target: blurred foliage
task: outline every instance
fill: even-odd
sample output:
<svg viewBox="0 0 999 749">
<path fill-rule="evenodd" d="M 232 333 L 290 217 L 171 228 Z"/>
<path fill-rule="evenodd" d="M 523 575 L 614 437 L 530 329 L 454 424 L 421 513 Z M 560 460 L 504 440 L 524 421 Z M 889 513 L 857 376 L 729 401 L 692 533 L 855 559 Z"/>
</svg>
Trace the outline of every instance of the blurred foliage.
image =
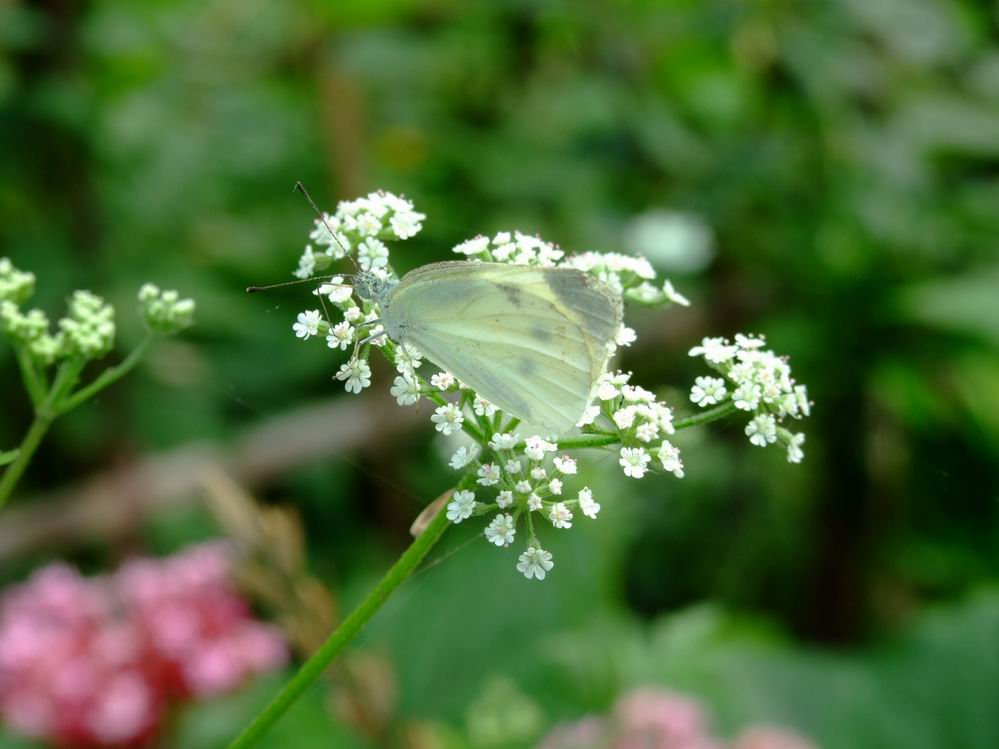
<svg viewBox="0 0 999 749">
<path fill-rule="evenodd" d="M 295 287 L 248 299 L 245 285 L 288 279 L 310 227 L 310 210 L 290 189 L 301 178 L 323 205 L 379 187 L 406 193 L 430 217 L 402 266 L 446 258 L 451 245 L 476 233 L 514 227 L 541 234 L 571 250 L 634 250 L 643 217 L 664 209 L 699 216 L 714 232 L 714 259 L 702 271 L 662 258 L 663 269 L 695 303 L 690 312 L 633 315 L 645 347 L 626 354 L 621 365 L 645 384 L 673 383 L 678 407 L 697 369 L 684 352 L 703 335 L 758 331 L 787 354 L 816 402 L 802 467 L 749 447 L 736 426 L 682 436 L 688 477 L 634 487 L 596 467 L 605 513 L 591 535 L 560 540 L 558 575 L 535 589 L 516 579 L 509 555 L 481 569 L 467 565 L 470 549 L 434 568 L 429 577 L 448 579 L 430 606 L 388 616 L 403 713 L 439 717 L 456 727 L 498 660 L 525 695 L 543 694 L 546 678 L 516 654 L 546 632 L 605 617 L 654 616 L 704 600 L 776 620 L 809 641 L 855 643 L 889 633 L 928 603 L 959 599 L 999 575 L 999 138 L 999 16 L 993 4 L 969 0 L 691 1 L 445 0 L 59 2 L 0 2 L 0 252 L 38 275 L 49 308 L 78 286 L 91 287 L 124 309 L 144 280 L 176 288 L 198 300 L 198 326 L 153 356 L 143 370 L 57 426 L 23 484 L 41 492 L 152 449 L 234 435 L 265 416 L 338 394 L 330 355 L 295 342 L 289 327 L 307 292 Z M 995 746 L 997 728 L 980 699 L 998 678 L 970 634 L 994 624 L 994 603 L 954 614 L 954 631 L 939 634 L 931 616 L 896 656 L 731 655 L 749 694 L 773 677 L 755 704 L 833 746 Z M 448 477 L 426 428 L 400 444 L 385 444 L 274 480 L 264 499 L 294 501 L 305 521 L 312 567 L 353 601 L 405 541 L 405 529 L 422 504 L 446 489 Z M 0 349 L 0 451 L 16 444 L 30 417 L 9 351 Z M 176 522 L 165 536 L 174 546 L 203 531 L 204 521 Z M 81 560 L 98 567 L 130 549 L 84 549 Z M 605 704 L 612 687 L 596 681 L 579 706 Z M 141 336 L 122 314 L 122 351 Z M 497 600 L 486 617 L 468 598 L 487 593 Z M 548 715 L 573 712 L 553 696 L 542 699 Z M 708 689 L 722 701 L 727 675 Z M 423 600 L 430 586 L 417 583 L 410 597 Z"/>
</svg>

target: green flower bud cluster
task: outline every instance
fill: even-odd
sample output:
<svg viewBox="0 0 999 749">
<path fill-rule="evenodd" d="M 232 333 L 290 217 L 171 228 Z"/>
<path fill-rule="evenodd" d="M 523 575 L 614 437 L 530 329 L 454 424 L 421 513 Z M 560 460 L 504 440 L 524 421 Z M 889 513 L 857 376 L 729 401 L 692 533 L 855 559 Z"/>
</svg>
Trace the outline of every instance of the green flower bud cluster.
<svg viewBox="0 0 999 749">
<path fill-rule="evenodd" d="M 177 333 L 192 325 L 196 305 L 192 299 L 181 299 L 177 291 L 173 290 L 160 290 L 155 284 L 147 283 L 141 287 L 138 296 L 143 315 L 150 329 L 158 333 L 168 335 Z"/>
<path fill-rule="evenodd" d="M 73 293 L 68 306 L 69 315 L 59 321 L 59 327 L 64 336 L 64 350 L 67 355 L 78 355 L 86 359 L 97 359 L 107 354 L 113 347 L 116 330 L 114 320 L 114 309 L 100 297 L 88 291 L 78 290 Z"/>
<path fill-rule="evenodd" d="M 0 257 L 0 302 L 8 301 L 18 305 L 27 300 L 34 293 L 35 279 L 34 273 L 20 271 L 13 266 L 9 259 Z"/>
</svg>

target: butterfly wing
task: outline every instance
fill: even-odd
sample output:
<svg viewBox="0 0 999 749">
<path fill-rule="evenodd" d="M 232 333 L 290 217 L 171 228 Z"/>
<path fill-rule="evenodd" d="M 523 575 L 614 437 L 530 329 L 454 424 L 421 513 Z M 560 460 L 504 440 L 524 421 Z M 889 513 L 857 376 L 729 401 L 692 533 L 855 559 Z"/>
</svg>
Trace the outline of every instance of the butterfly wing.
<svg viewBox="0 0 999 749">
<path fill-rule="evenodd" d="M 406 275 L 388 296 L 382 312 L 389 332 L 395 339 L 413 343 L 430 361 L 447 370 L 506 413 L 543 428 L 564 432 L 572 427 L 587 407 L 593 385 L 604 369 L 609 355 L 608 344 L 614 340 L 622 321 L 621 296 L 591 276 L 573 268 L 547 268 L 464 261 L 429 264 Z"/>
</svg>

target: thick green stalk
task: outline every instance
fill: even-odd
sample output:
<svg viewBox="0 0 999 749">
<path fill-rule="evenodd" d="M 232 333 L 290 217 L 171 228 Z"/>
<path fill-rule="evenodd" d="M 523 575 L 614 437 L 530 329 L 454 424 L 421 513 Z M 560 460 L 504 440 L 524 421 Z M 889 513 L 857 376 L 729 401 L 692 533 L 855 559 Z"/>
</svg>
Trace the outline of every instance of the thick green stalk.
<svg viewBox="0 0 999 749">
<path fill-rule="evenodd" d="M 674 421 L 674 429 L 680 430 L 709 423 L 724 418 L 737 410 L 732 401 L 726 401 L 714 407 L 680 420 Z"/>
<path fill-rule="evenodd" d="M 5 505 L 32 458 L 39 445 L 58 413 L 58 403 L 73 386 L 77 380 L 85 362 L 76 359 L 65 361 L 60 367 L 50 389 L 41 404 L 36 406 L 35 417 L 17 452 L 15 459 L 6 469 L 0 479 L 0 510 Z"/>
<path fill-rule="evenodd" d="M 316 680 L 320 678 L 330 664 L 359 633 L 401 583 L 411 575 L 449 525 L 443 506 L 424 531 L 413 542 L 364 600 L 357 606 L 274 699 L 230 745 L 228 749 L 245 749 L 256 744 L 273 725 Z"/>
<path fill-rule="evenodd" d="M 34 419 L 17 452 L 15 459 L 6 469 L 0 479 L 0 509 L 2 509 L 25 470 L 51 424 L 52 417 L 38 413 Z"/>
</svg>

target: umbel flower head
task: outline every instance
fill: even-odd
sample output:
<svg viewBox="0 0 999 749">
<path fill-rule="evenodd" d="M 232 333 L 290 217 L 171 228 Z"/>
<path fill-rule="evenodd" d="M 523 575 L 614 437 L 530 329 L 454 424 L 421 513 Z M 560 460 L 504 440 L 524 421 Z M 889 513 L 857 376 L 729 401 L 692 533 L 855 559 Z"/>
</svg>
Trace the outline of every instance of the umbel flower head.
<svg viewBox="0 0 999 749">
<path fill-rule="evenodd" d="M 577 481 L 577 457 L 563 448 L 613 451 L 624 476 L 637 481 L 653 473 L 683 478 L 685 469 L 679 449 L 670 439 L 677 428 L 708 420 L 702 414 L 678 423 L 672 407 L 621 371 L 607 371 L 594 383 L 590 404 L 570 434 L 542 434 L 499 410 L 446 371 L 427 372 L 422 352 L 410 345 L 387 339 L 380 324 L 381 310 L 370 293 L 356 294 L 345 275 L 315 277 L 317 303 L 298 315 L 292 330 L 300 340 L 322 339 L 330 349 L 352 353 L 333 376 L 355 395 L 372 385 L 371 353 L 378 350 L 396 370 L 389 392 L 400 406 L 411 406 L 426 398 L 435 406 L 429 421 L 442 437 L 464 436 L 472 441 L 456 448 L 448 464 L 462 475 L 444 513 L 453 524 L 470 522 L 486 515 L 483 531 L 486 540 L 500 549 L 520 544 L 521 552 L 514 566 L 529 579 L 544 580 L 556 564 L 538 537 L 545 527 L 557 533 L 597 517 L 601 507 L 590 488 Z M 706 362 L 724 377 L 699 377 L 690 396 L 696 404 L 719 416 L 741 409 L 754 411 L 753 444 L 785 443 L 792 461 L 800 460 L 803 435 L 793 435 L 778 424 L 784 416 L 801 417 L 809 410 L 802 387 L 795 384 L 785 361 L 760 349 L 762 339 L 738 335 L 735 344 L 705 343 Z M 341 202 L 335 212 L 317 219 L 293 276 L 307 279 L 348 255 L 377 282 L 396 280 L 388 242 L 408 239 L 420 231 L 424 218 L 406 198 L 378 191 L 358 200 Z M 626 301 L 657 308 L 690 303 L 641 256 L 591 252 L 567 256 L 561 248 L 536 236 L 512 231 L 470 238 L 453 248 L 465 259 L 543 267 L 568 266 L 589 273 L 620 293 Z M 635 331 L 623 324 L 610 348 L 630 346 L 638 339 Z"/>
<path fill-rule="evenodd" d="M 35 275 L 17 270 L 7 258 L 0 258 L 0 330 L 16 344 L 24 347 L 37 365 L 47 369 L 61 359 L 95 360 L 105 356 L 113 347 L 116 334 L 115 309 L 102 298 L 86 290 L 75 291 L 69 299 L 66 316 L 58 320 L 54 335 L 47 315 L 40 309 L 22 310 L 21 306 L 32 296 L 35 284 Z M 145 321 L 151 331 L 163 335 L 173 334 L 191 326 L 196 304 L 191 299 L 181 299 L 177 291 L 162 291 L 153 284 L 144 284 L 139 293 L 140 307 Z"/>
</svg>

